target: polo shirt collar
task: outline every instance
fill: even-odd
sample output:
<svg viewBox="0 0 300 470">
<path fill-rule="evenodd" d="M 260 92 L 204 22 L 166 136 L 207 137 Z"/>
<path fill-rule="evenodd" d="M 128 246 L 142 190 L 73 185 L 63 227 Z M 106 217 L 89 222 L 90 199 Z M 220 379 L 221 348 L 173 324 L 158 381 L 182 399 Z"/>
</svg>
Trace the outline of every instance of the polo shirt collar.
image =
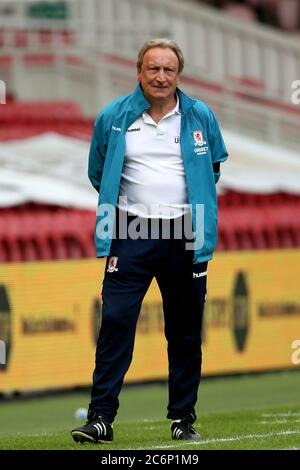
<svg viewBox="0 0 300 470">
<path fill-rule="evenodd" d="M 179 99 L 177 93 L 176 95 L 176 103 L 175 107 L 164 116 L 163 117 L 162 119 L 164 119 L 170 116 L 175 115 L 180 115 L 181 113 L 179 107 Z M 146 111 L 142 113 L 142 116 L 145 123 L 149 123 L 153 121 L 152 119 L 147 112 L 148 111 Z"/>
</svg>

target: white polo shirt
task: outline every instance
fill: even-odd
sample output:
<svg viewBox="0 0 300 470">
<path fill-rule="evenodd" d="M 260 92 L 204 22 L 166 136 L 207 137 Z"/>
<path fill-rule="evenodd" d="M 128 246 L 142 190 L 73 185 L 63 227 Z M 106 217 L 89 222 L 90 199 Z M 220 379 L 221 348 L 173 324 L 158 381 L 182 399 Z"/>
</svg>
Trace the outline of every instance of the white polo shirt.
<svg viewBox="0 0 300 470">
<path fill-rule="evenodd" d="M 118 207 L 123 210 L 135 215 L 148 218 L 176 218 L 189 211 L 188 207 L 187 188 L 180 144 L 180 133 L 181 117 L 179 109 L 178 97 L 177 103 L 174 109 L 166 115 L 157 124 L 147 112 L 143 113 L 128 129 L 126 133 L 126 147 L 125 156 L 121 179 L 119 196 L 126 196 L 126 201 L 121 197 Z"/>
</svg>

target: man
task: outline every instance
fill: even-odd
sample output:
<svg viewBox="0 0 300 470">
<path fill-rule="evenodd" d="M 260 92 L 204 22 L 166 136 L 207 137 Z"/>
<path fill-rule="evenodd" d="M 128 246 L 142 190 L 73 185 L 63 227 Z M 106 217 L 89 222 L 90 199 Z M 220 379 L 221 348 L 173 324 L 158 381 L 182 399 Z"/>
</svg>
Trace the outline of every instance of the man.
<svg viewBox="0 0 300 470">
<path fill-rule="evenodd" d="M 187 96 L 177 87 L 184 63 L 182 52 L 175 42 L 165 39 L 149 40 L 139 52 L 137 64 L 138 84 L 133 94 L 120 98 L 105 108 L 96 119 L 89 157 L 89 179 L 99 194 L 99 200 L 95 239 L 98 257 L 108 256 L 102 290 L 102 320 L 96 352 L 96 362 L 87 423 L 71 432 L 75 441 L 108 442 L 113 440 L 113 423 L 119 404 L 118 398 L 125 374 L 131 364 L 136 325 L 142 301 L 154 276 L 162 294 L 166 336 L 168 343 L 169 375 L 169 400 L 167 417 L 171 420 L 171 434 L 173 439 L 183 440 L 198 439 L 199 435 L 192 425 L 196 419 L 195 408 L 201 371 L 201 325 L 206 292 L 207 261 L 211 259 L 217 240 L 217 201 L 215 185 L 220 175 L 220 163 L 227 158 L 227 153 L 215 116 L 206 105 Z M 130 225 L 137 227 L 137 222 L 145 228 L 141 238 L 132 233 Z M 189 231 L 179 236 L 180 229 L 187 226 Z M 103 230 L 105 216 L 109 227 L 108 231 Z M 169 224 L 167 237 L 163 228 L 165 222 Z M 120 235 L 125 214 L 125 233 Z M 116 232 L 112 238 L 112 223 Z"/>
</svg>

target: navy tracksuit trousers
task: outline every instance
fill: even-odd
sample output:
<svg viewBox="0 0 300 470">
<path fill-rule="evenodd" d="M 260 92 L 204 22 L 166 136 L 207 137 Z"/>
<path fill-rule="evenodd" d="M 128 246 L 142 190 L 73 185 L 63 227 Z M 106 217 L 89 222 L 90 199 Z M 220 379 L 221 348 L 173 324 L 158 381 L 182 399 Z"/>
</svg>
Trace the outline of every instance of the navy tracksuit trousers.
<svg viewBox="0 0 300 470">
<path fill-rule="evenodd" d="M 165 334 L 168 344 L 169 376 L 169 400 L 167 417 L 171 419 L 179 419 L 190 413 L 195 413 L 194 407 L 197 399 L 197 393 L 200 380 L 202 356 L 201 351 L 201 329 L 206 290 L 206 278 L 207 262 L 193 265 L 193 250 L 186 250 L 186 238 L 174 239 L 174 219 L 170 228 L 170 239 L 163 239 L 161 229 L 158 239 L 113 239 L 111 247 L 110 256 L 107 261 L 102 293 L 102 321 L 96 351 L 96 365 L 93 376 L 93 384 L 91 396 L 91 407 L 100 415 L 112 422 L 116 415 L 119 404 L 118 396 L 122 386 L 124 377 L 131 363 L 133 351 L 136 326 L 143 299 L 154 276 L 155 277 L 162 295 L 165 326 Z M 108 270 L 108 263 L 111 256 L 118 258 L 114 270 Z M 135 218 L 129 216 L 128 224 Z"/>
</svg>

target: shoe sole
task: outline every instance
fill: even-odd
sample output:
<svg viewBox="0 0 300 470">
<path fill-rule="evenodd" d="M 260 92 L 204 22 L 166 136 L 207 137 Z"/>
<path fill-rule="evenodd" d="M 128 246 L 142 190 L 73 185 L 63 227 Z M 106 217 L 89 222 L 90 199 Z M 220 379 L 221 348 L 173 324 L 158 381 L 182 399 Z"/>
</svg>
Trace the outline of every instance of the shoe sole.
<svg viewBox="0 0 300 470">
<path fill-rule="evenodd" d="M 202 440 L 202 436 L 200 435 L 196 436 L 195 436 L 187 438 L 180 437 L 178 438 L 172 436 L 172 440 L 187 441 L 198 441 Z"/>
<path fill-rule="evenodd" d="M 109 443 L 113 441 L 103 440 L 96 440 L 87 434 L 84 433 L 80 431 L 73 431 L 71 434 L 75 442 L 79 442 L 82 443 L 86 442 L 93 443 Z"/>
</svg>

